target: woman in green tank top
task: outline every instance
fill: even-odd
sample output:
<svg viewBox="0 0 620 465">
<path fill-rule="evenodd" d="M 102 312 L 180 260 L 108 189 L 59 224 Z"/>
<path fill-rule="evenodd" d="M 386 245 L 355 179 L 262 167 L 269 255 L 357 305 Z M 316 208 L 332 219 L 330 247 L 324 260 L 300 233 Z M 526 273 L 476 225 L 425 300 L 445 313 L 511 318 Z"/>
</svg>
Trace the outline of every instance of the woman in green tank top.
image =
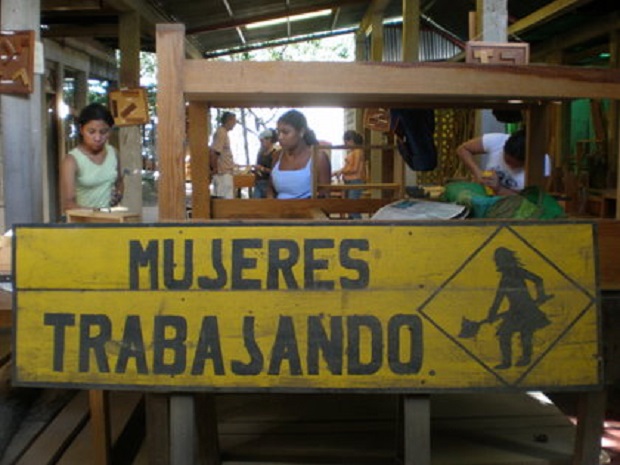
<svg viewBox="0 0 620 465">
<path fill-rule="evenodd" d="M 116 151 L 108 142 L 110 132 L 114 124 L 114 120 L 110 112 L 103 105 L 95 103 L 87 106 L 81 112 L 78 119 L 80 141 L 77 146 L 64 157 L 61 167 L 61 188 L 63 211 L 74 208 L 104 208 L 117 205 L 122 198 L 123 190 L 123 181 L 121 173 L 119 159 Z"/>
</svg>

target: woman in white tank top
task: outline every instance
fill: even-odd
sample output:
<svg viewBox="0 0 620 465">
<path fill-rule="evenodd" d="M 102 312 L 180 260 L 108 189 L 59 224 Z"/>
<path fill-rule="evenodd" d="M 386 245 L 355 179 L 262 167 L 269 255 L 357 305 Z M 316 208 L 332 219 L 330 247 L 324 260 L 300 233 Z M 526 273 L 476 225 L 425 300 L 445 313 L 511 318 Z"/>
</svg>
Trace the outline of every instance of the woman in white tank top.
<svg viewBox="0 0 620 465">
<path fill-rule="evenodd" d="M 277 124 L 280 144 L 282 149 L 279 159 L 275 162 L 271 177 L 271 187 L 268 197 L 276 197 L 280 199 L 289 199 L 310 198 L 312 194 L 312 146 L 318 143 L 313 131 L 308 128 L 307 121 L 304 115 L 296 110 L 290 110 L 280 117 Z M 321 153 L 318 158 L 318 184 L 329 184 L 331 179 L 331 167 L 329 159 L 325 153 Z M 328 192 L 319 192 L 319 196 L 325 196 Z"/>
</svg>

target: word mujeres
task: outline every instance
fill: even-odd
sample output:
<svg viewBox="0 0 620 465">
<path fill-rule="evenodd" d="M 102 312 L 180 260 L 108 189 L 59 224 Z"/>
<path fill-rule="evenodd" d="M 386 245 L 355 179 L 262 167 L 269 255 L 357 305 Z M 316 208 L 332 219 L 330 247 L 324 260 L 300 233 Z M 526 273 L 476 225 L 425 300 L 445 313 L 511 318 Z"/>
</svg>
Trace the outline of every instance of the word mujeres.
<svg viewBox="0 0 620 465">
<path fill-rule="evenodd" d="M 413 314 L 396 314 L 384 321 L 373 315 L 366 314 L 339 316 L 312 315 L 302 318 L 283 315 L 263 321 L 263 325 L 275 324 L 275 330 L 261 335 L 265 330 L 255 316 L 248 314 L 238 316 L 237 333 L 230 333 L 230 324 L 222 324 L 216 315 L 204 315 L 199 327 L 192 327 L 184 317 L 179 315 L 157 315 L 150 318 L 137 315 L 127 315 L 121 323 L 103 314 L 45 313 L 44 325 L 50 328 L 49 337 L 54 338 L 50 363 L 54 372 L 87 373 L 135 373 L 140 375 L 247 376 L 288 374 L 294 376 L 327 374 L 334 375 L 372 375 L 384 367 L 394 374 L 409 375 L 420 372 L 423 359 L 423 327 L 421 317 Z"/>
<path fill-rule="evenodd" d="M 365 239 L 345 239 L 338 241 L 326 238 L 296 240 L 282 239 L 265 240 L 254 238 L 226 240 L 212 239 L 206 241 L 165 239 L 144 241 L 134 240 L 129 241 L 129 288 L 133 290 L 144 289 L 156 290 L 160 288 L 178 290 L 196 289 L 215 290 L 221 289 L 242 290 L 314 289 L 319 290 L 331 290 L 339 286 L 343 289 L 367 289 L 370 278 L 370 268 L 367 260 L 358 256 L 370 253 L 369 241 Z M 326 279 L 321 274 L 327 272 L 341 274 L 334 279 Z"/>
</svg>

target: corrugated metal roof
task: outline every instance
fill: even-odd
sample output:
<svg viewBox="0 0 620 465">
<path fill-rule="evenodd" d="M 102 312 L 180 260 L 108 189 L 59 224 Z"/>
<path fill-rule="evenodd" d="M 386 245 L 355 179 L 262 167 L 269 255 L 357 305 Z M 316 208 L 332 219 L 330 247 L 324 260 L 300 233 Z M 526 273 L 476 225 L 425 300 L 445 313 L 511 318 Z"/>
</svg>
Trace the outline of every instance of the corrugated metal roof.
<svg viewBox="0 0 620 465">
<path fill-rule="evenodd" d="M 383 16 L 387 19 L 402 16 L 402 0 L 179 0 L 101 0 L 99 9 L 80 10 L 79 2 L 75 2 L 72 12 L 50 8 L 42 12 L 42 22 L 45 34 L 52 36 L 91 35 L 112 47 L 117 47 L 118 14 L 139 4 L 143 14 L 147 11 L 159 17 L 159 21 L 178 22 L 185 24 L 188 39 L 203 56 L 241 51 L 277 43 L 293 42 L 316 35 L 320 37 L 357 29 L 370 7 L 384 7 Z M 588 41 L 595 45 L 605 42 L 609 27 L 601 27 L 599 36 L 596 24 L 608 24 L 615 19 L 617 29 L 620 2 L 616 0 L 568 0 L 560 5 L 556 0 L 508 0 L 508 20 L 510 25 L 544 8 L 565 6 L 561 11 L 533 27 L 518 33 L 515 39 L 529 42 L 532 48 L 571 31 L 589 29 Z M 421 0 L 421 8 L 426 30 L 434 30 L 463 42 L 469 38 L 468 23 L 469 13 L 476 8 L 476 0 Z M 446 41 L 424 32 L 422 60 L 448 56 L 450 47 Z M 258 21 L 280 18 L 330 8 L 327 16 L 253 29 L 247 26 Z M 143 36 L 143 49 L 154 48 L 153 30 Z M 577 48 L 570 45 L 568 53 Z M 42 5 L 53 5 L 43 0 Z"/>
</svg>

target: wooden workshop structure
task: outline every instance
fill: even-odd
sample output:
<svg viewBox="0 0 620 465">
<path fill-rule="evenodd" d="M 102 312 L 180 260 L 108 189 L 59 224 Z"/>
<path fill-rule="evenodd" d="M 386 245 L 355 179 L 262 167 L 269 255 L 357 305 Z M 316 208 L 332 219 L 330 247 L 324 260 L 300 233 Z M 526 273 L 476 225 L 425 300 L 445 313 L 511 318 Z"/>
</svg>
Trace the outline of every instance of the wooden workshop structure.
<svg viewBox="0 0 620 465">
<path fill-rule="evenodd" d="M 280 105 L 295 106 L 326 104 L 354 108 L 381 106 L 461 106 L 471 108 L 506 106 L 509 100 L 520 100 L 519 107 L 527 112 L 529 132 L 527 177 L 528 184 L 543 185 L 543 158 L 550 136 L 548 123 L 554 102 L 578 98 L 614 98 L 620 94 L 620 79 L 617 71 L 547 66 L 504 66 L 496 68 L 467 64 L 408 64 L 348 63 L 344 64 L 296 63 L 222 63 L 184 58 L 185 31 L 181 25 L 161 25 L 157 34 L 160 123 L 158 130 L 161 176 L 159 213 L 161 222 L 175 225 L 176 232 L 191 236 L 192 228 L 184 229 L 186 217 L 184 161 L 184 145 L 189 139 L 193 168 L 192 223 L 214 224 L 210 220 L 235 220 L 220 223 L 222 235 L 231 227 L 241 227 L 238 219 L 265 218 L 317 220 L 333 214 L 351 212 L 373 212 L 386 203 L 384 198 L 353 201 L 335 199 L 283 202 L 209 199 L 206 149 L 208 112 L 211 107 Z M 147 395 L 147 445 L 151 453 L 150 463 L 192 463 L 195 444 L 192 439 L 195 434 L 202 438 L 201 451 L 211 463 L 219 463 L 216 433 L 213 429 L 213 396 L 203 394 L 183 395 L 183 386 L 164 385 L 163 390 L 170 388 L 175 394 L 160 394 L 156 389 Z M 404 462 L 425 465 L 432 462 L 429 443 L 430 389 L 396 389 L 392 392 L 405 393 L 403 409 Z M 597 457 L 604 399 L 601 390 L 601 380 L 597 373 L 585 382 L 580 397 L 583 403 L 573 464 L 590 465 Z M 598 286 L 592 293 L 620 290 L 620 265 L 616 259 L 620 249 L 620 223 L 616 220 L 599 220 L 593 229 L 600 270 Z M 95 431 L 96 461 L 110 463 L 109 445 L 115 434 L 109 430 L 108 396 L 97 388 L 113 388 L 100 380 L 84 381 L 76 378 L 73 385 L 91 388 L 92 427 Z M 51 237 L 75 234 L 79 241 L 89 241 L 84 233 L 108 236 L 148 237 L 166 228 L 129 230 L 127 225 L 105 232 L 105 226 L 74 226 L 50 230 Z M 16 241 L 27 239 L 45 241 L 46 227 L 40 231 L 26 227 Z M 206 426 L 193 423 L 194 411 L 206 413 L 211 421 Z M 130 410 L 142 401 L 135 395 L 124 398 L 126 409 Z M 86 397 L 82 394 L 72 402 L 84 406 Z M 322 222 L 318 227 L 326 231 L 335 226 Z M 262 392 L 251 384 L 244 387 L 251 392 Z M 158 383 L 146 383 L 147 391 Z M 24 298 L 31 289 L 22 288 Z M 108 238 L 110 245 L 120 244 Z M 247 79 L 260 74 L 261 79 Z M 293 223 L 283 228 L 297 228 Z M 312 226 L 305 232 L 312 236 Z M 223 386 L 219 393 L 231 388 Z M 77 424 L 85 418 L 75 418 Z M 326 395 L 319 393 L 314 400 Z M 283 227 L 271 224 L 268 228 Z M 559 228 L 575 226 L 563 224 Z"/>
</svg>

